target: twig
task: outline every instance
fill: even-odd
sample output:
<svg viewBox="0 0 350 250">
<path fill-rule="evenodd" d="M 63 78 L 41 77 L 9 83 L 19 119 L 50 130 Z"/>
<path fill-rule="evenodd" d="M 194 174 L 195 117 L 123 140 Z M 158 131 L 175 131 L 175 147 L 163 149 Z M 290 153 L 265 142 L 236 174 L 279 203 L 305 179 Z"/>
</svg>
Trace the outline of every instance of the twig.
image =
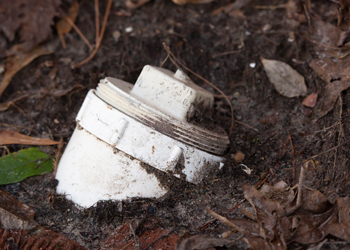
<svg viewBox="0 0 350 250">
<path fill-rule="evenodd" d="M 96 0 L 94 1 L 95 5 L 95 23 L 96 35 L 95 40 L 97 44 L 97 42 L 100 34 L 98 33 L 100 32 L 99 29 L 100 28 L 99 21 L 99 0 Z"/>
<path fill-rule="evenodd" d="M 256 9 L 263 9 L 274 10 L 279 9 L 286 8 L 286 4 L 281 4 L 279 5 L 271 5 L 265 6 L 257 5 L 253 7 Z"/>
<path fill-rule="evenodd" d="M 84 35 L 80 30 L 74 23 L 71 19 L 70 17 L 66 16 L 64 18 L 73 28 L 78 34 L 87 45 L 91 51 L 92 49 L 93 51 L 93 48 L 89 41 L 87 39 Z"/>
<path fill-rule="evenodd" d="M 110 11 L 112 3 L 112 0 L 108 0 L 107 6 L 102 25 L 101 31 L 99 35 L 97 42 L 96 40 L 96 44 L 95 48 L 90 55 L 90 56 L 81 62 L 72 66 L 73 69 L 81 66 L 91 60 L 96 54 L 101 44 L 103 36 L 105 31 L 106 25 Z"/>
<path fill-rule="evenodd" d="M 180 64 L 182 67 L 183 68 L 190 72 L 197 77 L 202 80 L 210 86 L 214 88 L 216 90 L 222 95 L 224 96 L 226 100 L 230 107 L 231 113 L 231 126 L 229 132 L 229 136 L 231 135 L 234 124 L 234 122 L 238 123 L 247 127 L 257 132 L 259 131 L 255 128 L 251 127 L 251 126 L 241 122 L 235 120 L 234 118 L 233 107 L 229 99 L 228 98 L 220 89 L 210 82 L 203 77 L 199 75 L 187 67 L 176 58 L 171 51 L 169 47 L 166 43 L 163 43 L 164 49 L 165 49 L 167 53 L 169 58 L 172 62 L 178 69 Z"/>
<path fill-rule="evenodd" d="M 349 142 L 350 140 L 344 142 L 340 144 L 339 144 L 336 146 L 329 149 L 325 151 L 315 155 L 311 157 L 310 157 L 302 162 L 303 163 L 297 164 L 300 165 L 306 163 L 304 162 L 308 162 L 308 161 L 317 157 L 324 154 L 336 149 L 341 146 Z"/>
<path fill-rule="evenodd" d="M 212 55 L 212 58 L 214 58 L 218 57 L 232 54 L 237 53 L 240 51 L 238 50 L 232 50 L 234 51 L 229 51 L 216 54 Z"/>
<path fill-rule="evenodd" d="M 140 245 L 139 242 L 138 238 L 135 233 L 135 230 L 133 224 L 134 220 L 132 220 L 129 225 L 130 225 L 130 228 L 134 237 L 135 245 L 135 250 L 139 250 Z"/>
<path fill-rule="evenodd" d="M 291 136 L 290 134 L 288 135 L 291 146 L 292 154 L 292 158 L 293 168 L 294 166 L 293 171 L 293 187 L 295 184 L 295 177 L 296 173 L 295 166 L 295 159 L 294 148 Z"/>
<path fill-rule="evenodd" d="M 239 232 L 243 233 L 241 229 L 233 223 L 227 219 L 227 218 L 220 215 L 216 213 L 209 208 L 206 208 L 206 211 L 212 216 L 218 220 L 232 227 L 238 231 Z"/>
<path fill-rule="evenodd" d="M 55 174 L 52 176 L 56 176 L 56 173 L 58 165 L 59 160 L 62 150 L 64 144 L 63 141 L 63 137 L 61 137 L 59 141 L 58 147 L 56 153 L 55 152 L 55 157 L 53 161 L 54 169 L 53 173 Z"/>
<path fill-rule="evenodd" d="M 246 199 L 243 199 L 232 208 L 228 210 L 228 214 L 229 213 L 234 210 L 242 204 Z"/>
</svg>

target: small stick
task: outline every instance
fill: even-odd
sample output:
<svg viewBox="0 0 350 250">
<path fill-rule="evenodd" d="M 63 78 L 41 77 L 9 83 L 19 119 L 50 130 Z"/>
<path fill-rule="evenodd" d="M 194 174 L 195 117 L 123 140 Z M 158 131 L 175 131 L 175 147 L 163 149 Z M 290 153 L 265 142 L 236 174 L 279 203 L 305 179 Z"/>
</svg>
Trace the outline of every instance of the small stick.
<svg viewBox="0 0 350 250">
<path fill-rule="evenodd" d="M 61 137 L 59 141 L 58 147 L 56 152 L 54 160 L 53 159 L 54 171 L 53 170 L 54 175 L 52 176 L 56 176 L 57 169 L 59 160 L 62 150 L 64 144 L 63 141 L 63 137 Z"/>
<path fill-rule="evenodd" d="M 91 51 L 92 49 L 93 51 L 93 48 L 89 41 L 87 39 L 84 35 L 80 30 L 74 23 L 71 19 L 71 18 L 67 16 L 63 18 L 69 23 L 82 39 L 87 45 Z"/>
<path fill-rule="evenodd" d="M 95 38 L 96 44 L 99 38 L 99 32 L 100 34 L 99 28 L 100 24 L 99 26 L 99 0 L 96 0 L 94 1 L 95 5 L 95 16 L 96 36 Z"/>
<path fill-rule="evenodd" d="M 292 162 L 294 167 L 293 170 L 293 187 L 295 184 L 295 177 L 296 173 L 295 166 L 295 159 L 294 148 L 291 136 L 290 134 L 288 135 L 291 146 L 292 154 Z"/>
<path fill-rule="evenodd" d="M 242 200 L 238 203 L 232 208 L 228 210 L 228 214 L 229 213 L 234 210 L 242 204 L 245 200 L 244 198 L 243 200 Z"/>
<path fill-rule="evenodd" d="M 341 146 L 349 142 L 350 140 L 346 141 L 342 143 L 337 145 L 337 146 L 330 148 L 330 149 L 320 153 L 308 158 L 309 159 L 304 160 L 301 164 L 304 164 L 305 162 L 309 162 L 308 161 L 317 157 L 324 154 L 336 149 Z"/>
<path fill-rule="evenodd" d="M 81 66 L 91 60 L 96 54 L 99 48 L 102 41 L 103 36 L 105 31 L 106 25 L 110 11 L 112 3 L 112 0 L 108 0 L 108 1 L 105 14 L 104 17 L 102 26 L 101 31 L 99 35 L 97 42 L 96 40 L 96 45 L 94 50 L 93 51 L 90 55 L 90 56 L 86 58 L 86 59 L 79 63 L 72 66 L 73 69 Z"/>
<path fill-rule="evenodd" d="M 240 228 L 230 221 L 225 217 L 222 216 L 216 213 L 209 208 L 206 208 L 206 211 L 215 218 L 220 221 L 236 229 L 237 231 L 242 233 L 242 230 Z"/>
<path fill-rule="evenodd" d="M 237 53 L 240 51 L 238 50 L 232 50 L 234 51 L 229 51 L 216 54 L 212 55 L 212 58 L 214 58 L 227 55 Z"/>
</svg>

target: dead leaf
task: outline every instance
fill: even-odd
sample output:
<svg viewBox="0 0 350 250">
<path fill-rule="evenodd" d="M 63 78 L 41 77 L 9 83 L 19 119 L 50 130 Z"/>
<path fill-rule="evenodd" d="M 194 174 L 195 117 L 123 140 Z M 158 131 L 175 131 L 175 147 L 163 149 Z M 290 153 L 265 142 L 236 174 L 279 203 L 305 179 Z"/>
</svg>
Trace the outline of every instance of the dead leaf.
<svg viewBox="0 0 350 250">
<path fill-rule="evenodd" d="M 210 248 L 218 247 L 222 247 L 226 244 L 228 244 L 232 242 L 228 240 L 223 238 L 216 238 L 203 235 L 197 235 L 183 239 L 178 240 L 177 244 L 176 242 L 175 250 L 195 250 L 193 249 L 200 250 L 204 250 Z"/>
<path fill-rule="evenodd" d="M 52 33 L 51 27 L 53 24 L 54 17 L 58 15 L 59 11 L 60 0 L 18 0 L 14 1 L 0 1 L 0 30 L 10 42 L 13 42 L 17 34 L 22 44 L 23 52 L 27 52 L 31 50 L 39 44 L 51 37 Z M 7 53 L 7 57 L 12 54 Z"/>
<path fill-rule="evenodd" d="M 236 162 L 242 162 L 244 160 L 245 156 L 241 151 L 236 152 L 233 156 L 233 158 L 234 158 Z"/>
<path fill-rule="evenodd" d="M 291 241 L 299 243 L 304 244 L 316 243 L 321 241 L 327 236 L 329 231 L 324 223 L 329 221 L 328 220 L 332 217 L 334 213 L 333 209 L 321 214 L 311 214 L 309 213 L 301 215 L 298 215 L 293 218 L 297 220 L 297 225 L 293 236 L 291 239 Z"/>
<path fill-rule="evenodd" d="M 309 95 L 303 100 L 302 105 L 304 105 L 304 106 L 312 108 L 316 106 L 317 101 L 317 97 L 318 97 L 317 93 L 313 93 Z"/>
<path fill-rule="evenodd" d="M 52 145 L 60 143 L 55 141 L 49 139 L 39 138 L 32 137 L 21 134 L 18 133 L 13 131 L 7 130 L 1 130 L 0 133 L 0 145 L 13 144 L 32 145 Z"/>
<path fill-rule="evenodd" d="M 66 44 L 65 42 L 64 35 L 69 33 L 71 31 L 72 27 L 66 20 L 67 17 L 74 23 L 78 15 L 79 11 L 79 4 L 76 0 L 70 7 L 67 15 L 56 23 L 56 26 L 57 32 L 61 41 L 63 48 L 66 48 Z"/>
<path fill-rule="evenodd" d="M 327 84 L 325 88 L 325 91 L 323 99 L 320 110 L 320 116 L 323 116 L 333 109 L 335 103 L 338 97 L 342 91 L 350 87 L 350 74 L 349 70 L 350 66 L 350 58 L 348 57 L 342 59 L 332 59 L 328 58 L 320 59 L 316 59 L 311 61 L 310 66 Z"/>
<path fill-rule="evenodd" d="M 322 46 L 323 45 L 337 47 L 337 44 L 341 35 L 341 30 L 335 26 L 321 20 L 314 20 L 312 24 L 311 38 Z"/>
<path fill-rule="evenodd" d="M 295 197 L 295 195 L 293 191 L 288 185 L 288 184 L 283 181 L 279 181 L 274 185 L 273 186 L 268 183 L 264 184 L 259 191 L 261 194 L 265 196 L 265 197 L 278 202 L 281 206 L 281 207 L 285 209 L 286 208 L 291 204 Z"/>
<path fill-rule="evenodd" d="M 22 53 L 19 49 L 18 54 L 8 57 L 6 61 L 6 70 L 4 75 L 0 84 L 0 97 L 9 84 L 12 78 L 16 73 L 27 65 L 36 58 L 40 56 L 50 54 L 54 52 L 54 47 L 52 46 L 45 46 L 41 45 L 36 47 L 30 51 L 26 53 Z"/>
<path fill-rule="evenodd" d="M 266 73 L 269 79 L 279 93 L 285 96 L 290 98 L 294 97 L 303 96 L 307 94 L 307 88 L 305 84 L 304 77 L 301 75 L 287 64 L 286 63 L 274 60 L 268 60 L 261 57 L 261 61 L 264 67 Z"/>
<path fill-rule="evenodd" d="M 334 236 L 343 240 L 350 242 L 350 198 L 348 197 L 340 197 L 342 198 L 337 198 L 337 203 L 338 211 L 337 215 L 334 220 L 330 223 L 329 223 L 327 228 L 329 233 Z"/>
<path fill-rule="evenodd" d="M 35 214 L 34 210 L 25 204 L 15 199 L 6 192 L 0 189 L 0 225 L 5 229 L 15 229 L 28 230 L 33 228 L 38 225 L 34 219 L 34 214 Z"/>
<path fill-rule="evenodd" d="M 298 211 L 302 211 L 305 213 L 318 214 L 323 213 L 331 209 L 332 205 L 328 200 L 320 191 L 313 189 L 307 189 L 305 190 L 304 190 L 302 195 L 303 199 L 301 206 Z"/>
</svg>

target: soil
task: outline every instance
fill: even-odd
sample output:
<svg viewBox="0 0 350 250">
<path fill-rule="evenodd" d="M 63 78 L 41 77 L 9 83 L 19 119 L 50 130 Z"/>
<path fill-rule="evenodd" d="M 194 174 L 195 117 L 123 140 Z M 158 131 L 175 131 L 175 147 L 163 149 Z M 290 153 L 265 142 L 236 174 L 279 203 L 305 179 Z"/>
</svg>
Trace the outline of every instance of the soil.
<svg viewBox="0 0 350 250">
<path fill-rule="evenodd" d="M 77 242 L 88 249 L 99 249 L 107 238 L 123 224 L 132 220 L 145 221 L 155 217 L 157 225 L 168 233 L 172 231 L 181 236 L 185 233 L 218 236 L 229 228 L 218 221 L 205 225 L 213 219 L 205 210 L 206 206 L 227 217 L 244 217 L 238 208 L 226 213 L 244 198 L 240 186 L 246 182 L 254 185 L 267 176 L 266 182 L 273 183 L 282 180 L 291 186 L 296 183 L 302 162 L 313 156 L 316 164 L 314 171 L 307 178 L 307 186 L 320 190 L 333 202 L 337 197 L 350 195 L 348 179 L 350 150 L 345 142 L 349 140 L 349 118 L 350 94 L 348 90 L 343 91 L 333 110 L 323 117 L 317 117 L 315 111 L 320 107 L 326 83 L 320 79 L 307 64 L 316 56 L 313 44 L 306 38 L 308 30 L 307 22 L 294 26 L 288 17 L 285 9 L 256 9 L 256 5 L 278 5 L 281 1 L 253 1 L 242 9 L 245 19 L 223 13 L 212 16 L 210 12 L 230 3 L 220 0 L 209 4 L 180 6 L 166 0 L 154 0 L 134 10 L 127 10 L 123 1 L 114 1 L 101 47 L 91 62 L 73 70 L 70 65 L 80 62 L 91 53 L 78 34 L 72 31 L 66 37 L 67 49 L 58 47 L 54 54 L 40 57 L 16 74 L 1 98 L 1 102 L 10 101 L 22 94 L 29 93 L 36 95 L 21 100 L 0 115 L 1 126 L 25 134 L 57 140 L 61 138 L 67 143 L 76 125 L 75 118 L 89 89 L 95 88 L 102 77 L 110 76 L 134 83 L 145 64 L 159 66 L 167 55 L 161 43 L 166 42 L 176 57 L 182 60 L 185 65 L 217 86 L 229 97 L 234 108 L 235 119 L 257 129 L 257 131 L 236 123 L 230 137 L 231 143 L 226 155 L 227 160 L 223 168 L 210 175 L 198 185 L 190 184 L 183 181 L 173 182 L 169 192 L 160 199 L 133 199 L 126 201 L 103 201 L 88 209 L 81 209 L 62 196 L 55 193 L 56 180 L 53 173 L 29 178 L 19 183 L 0 186 L 14 197 L 31 206 L 35 211 L 35 220 L 40 224 Z M 303 76 L 308 87 L 308 94 L 315 92 L 322 98 L 313 109 L 302 106 L 302 98 L 287 98 L 278 93 L 268 79 L 260 61 L 260 57 L 282 61 L 289 64 Z M 94 1 L 80 1 L 80 12 L 75 23 L 90 42 L 95 40 Z M 215 99 L 214 122 L 229 131 L 230 125 L 230 110 L 224 99 L 218 94 Z M 249 176 L 232 157 L 238 151 L 244 152 L 245 158 L 242 163 L 253 170 Z M 318 1 L 314 10 L 321 15 L 333 6 L 332 1 Z M 78 84 L 85 86 L 60 97 L 42 93 L 68 89 Z M 200 86 L 216 94 L 215 90 L 193 75 L 188 73 L 192 80 Z M 47 61 L 52 61 L 57 69 L 55 77 L 50 77 L 53 68 L 45 66 Z M 10 145 L 8 149 L 13 153 L 26 146 Z M 56 147 L 39 147 L 44 151 L 54 154 Z M 163 67 L 175 71 L 176 67 L 168 60 Z M 120 16 L 115 13 L 126 9 L 131 16 Z M 107 1 L 100 1 L 101 16 L 106 7 Z M 122 35 L 116 40 L 112 34 L 117 30 Z M 321 153 L 340 144 L 345 143 L 325 154 Z M 293 30 L 296 39 L 291 42 L 289 38 Z M 0 155 L 5 154 L 5 148 L 0 148 Z M 293 143 L 293 151 L 290 142 L 290 137 Z M 293 168 L 297 173 L 293 177 Z"/>
</svg>

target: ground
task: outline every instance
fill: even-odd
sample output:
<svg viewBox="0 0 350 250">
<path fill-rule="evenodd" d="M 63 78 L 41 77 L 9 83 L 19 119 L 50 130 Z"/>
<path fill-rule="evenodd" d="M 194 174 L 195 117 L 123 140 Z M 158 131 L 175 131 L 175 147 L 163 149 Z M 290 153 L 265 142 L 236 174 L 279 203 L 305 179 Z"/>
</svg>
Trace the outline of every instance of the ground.
<svg viewBox="0 0 350 250">
<path fill-rule="evenodd" d="M 1 98 L 1 102 L 10 101 L 25 93 L 34 94 L 17 102 L 7 110 L 0 113 L 1 127 L 33 136 L 68 141 L 76 125 L 75 118 L 89 89 L 95 88 L 101 78 L 111 76 L 134 83 L 145 64 L 159 66 L 166 57 L 162 42 L 168 44 L 173 52 L 185 65 L 217 86 L 229 97 L 233 106 L 235 119 L 256 129 L 236 123 L 230 136 L 231 144 L 225 156 L 227 160 L 223 168 L 210 175 L 199 186 L 183 182 L 175 183 L 167 194 L 159 199 L 136 199 L 120 202 L 104 201 L 84 211 L 55 192 L 56 182 L 52 173 L 42 176 L 31 177 L 19 183 L 0 186 L 14 197 L 34 208 L 36 221 L 47 228 L 64 235 L 88 249 L 99 249 L 105 240 L 124 223 L 131 220 L 142 222 L 152 220 L 153 224 L 177 235 L 190 234 L 217 236 L 229 229 L 219 221 L 205 225 L 213 219 L 204 208 L 209 207 L 218 213 L 231 217 L 244 217 L 239 209 L 226 213 L 244 198 L 240 187 L 244 183 L 256 184 L 262 180 L 271 184 L 282 180 L 292 187 L 297 182 L 302 161 L 314 156 L 316 167 L 306 181 L 308 186 L 320 190 L 331 201 L 350 194 L 348 181 L 349 173 L 348 157 L 350 152 L 346 144 L 349 134 L 349 119 L 350 92 L 346 90 L 342 92 L 333 109 L 321 118 L 317 111 L 321 106 L 326 84 L 311 68 L 308 63 L 317 56 L 314 44 L 307 39 L 310 28 L 308 22 L 296 23 L 289 18 L 285 8 L 256 8 L 256 6 L 277 6 L 281 1 L 252 1 L 241 9 L 244 15 L 222 13 L 211 15 L 212 11 L 227 5 L 231 1 L 215 1 L 211 3 L 198 5 L 177 5 L 169 0 L 153 0 L 136 9 L 128 10 L 123 1 L 114 1 L 100 48 L 94 58 L 83 66 L 72 70 L 71 65 L 80 62 L 90 54 L 89 49 L 76 32 L 72 31 L 65 36 L 68 48 L 64 49 L 59 44 L 53 54 L 39 57 L 16 74 Z M 286 62 L 304 77 L 308 89 L 307 94 L 317 93 L 320 97 L 315 108 L 309 108 L 302 105 L 303 97 L 288 98 L 278 93 L 267 77 L 260 59 L 261 57 Z M 80 11 L 75 23 L 90 42 L 95 40 L 94 1 L 80 1 Z M 197 84 L 216 94 L 214 121 L 229 131 L 230 125 L 230 109 L 221 95 L 194 75 L 187 73 Z M 318 1 L 312 4 L 313 15 L 319 15 L 326 21 L 336 23 L 330 16 L 337 9 L 332 1 Z M 253 170 L 249 176 L 232 156 L 240 150 L 245 156 L 242 163 Z M 57 90 L 66 90 L 76 85 L 83 85 L 62 96 L 52 95 Z M 46 61 L 52 61 L 57 71 L 52 78 L 52 67 L 45 66 Z M 26 147 L 18 145 L 9 145 L 8 149 L 13 152 Z M 56 147 L 41 146 L 42 150 L 53 154 Z M 100 0 L 100 11 L 102 16 L 108 2 Z M 168 60 L 163 67 L 175 71 L 176 67 Z M 331 249 L 346 246 L 329 244 L 324 246 Z M 119 15 L 122 10 L 131 15 Z M 59 39 L 55 33 L 51 41 Z M 237 247 L 248 247 L 241 242 Z M 0 154 L 5 154 L 5 149 L 1 148 Z M 116 37 L 116 31 L 120 31 L 120 37 Z M 293 168 L 297 173 L 293 177 Z M 294 39 L 290 39 L 293 31 Z"/>
</svg>

